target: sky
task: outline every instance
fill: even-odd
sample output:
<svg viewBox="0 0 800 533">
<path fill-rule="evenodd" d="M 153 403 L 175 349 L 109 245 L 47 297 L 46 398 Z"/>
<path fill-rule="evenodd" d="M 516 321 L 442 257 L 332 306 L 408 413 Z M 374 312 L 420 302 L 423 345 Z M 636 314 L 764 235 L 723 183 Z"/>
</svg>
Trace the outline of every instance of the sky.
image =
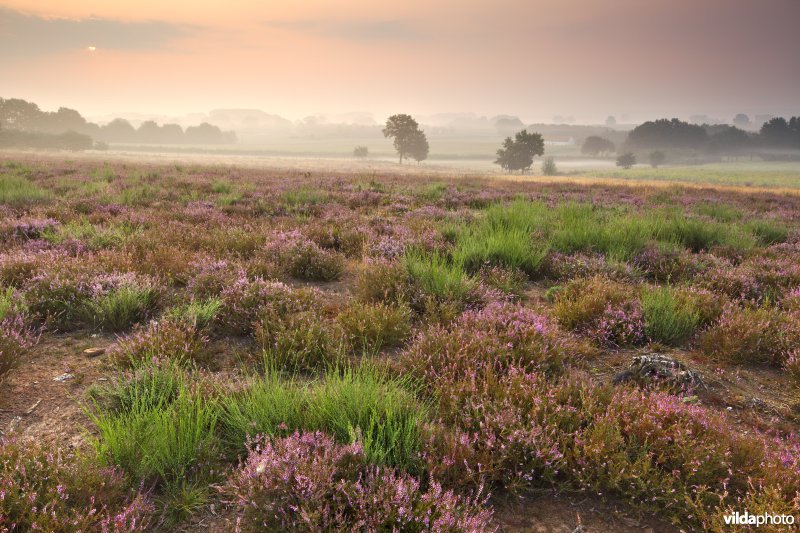
<svg viewBox="0 0 800 533">
<path fill-rule="evenodd" d="M 72 107 L 89 116 L 134 112 L 179 115 L 221 108 L 255 108 L 294 119 L 318 113 L 372 112 L 378 120 L 395 111 L 421 115 L 450 112 L 473 112 L 480 115 L 513 114 L 526 121 L 549 120 L 556 115 L 575 117 L 579 122 L 601 122 L 608 114 L 635 120 L 700 114 L 729 120 L 736 113 L 800 114 L 800 0 L 410 0 L 390 2 L 378 0 L 228 0 L 221 2 L 186 0 L 74 0 L 0 0 L 0 97 L 18 97 L 37 102 L 43 110 Z"/>
</svg>

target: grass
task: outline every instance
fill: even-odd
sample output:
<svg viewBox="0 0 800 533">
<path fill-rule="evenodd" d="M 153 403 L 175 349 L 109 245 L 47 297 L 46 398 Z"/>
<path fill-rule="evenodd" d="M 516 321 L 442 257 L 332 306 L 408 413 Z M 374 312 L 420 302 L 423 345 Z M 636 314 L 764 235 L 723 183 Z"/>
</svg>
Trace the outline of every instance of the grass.
<svg viewBox="0 0 800 533">
<path fill-rule="evenodd" d="M 166 317 L 172 319 L 190 324 L 198 329 L 203 329 L 209 326 L 213 321 L 222 308 L 223 304 L 220 298 L 210 298 L 205 300 L 192 300 L 187 303 L 173 307 L 165 313 Z"/>
<path fill-rule="evenodd" d="M 410 249 L 404 256 L 404 264 L 410 277 L 425 293 L 443 300 L 449 300 L 460 301 L 464 300 L 474 284 L 473 280 L 466 275 L 459 264 L 455 263 L 439 252 L 428 253 L 417 249 Z"/>
<path fill-rule="evenodd" d="M 158 291 L 151 287 L 138 286 L 130 284 L 119 287 L 88 303 L 88 312 L 96 326 L 105 330 L 115 332 L 124 330 L 136 323 L 140 322 L 155 308 L 158 297 Z"/>
<path fill-rule="evenodd" d="M 16 300 L 14 289 L 9 287 L 4 290 L 0 290 L 0 321 L 6 318 L 17 305 Z"/>
<path fill-rule="evenodd" d="M 110 411 L 87 409 L 90 418 L 97 428 L 98 436 L 91 441 L 98 455 L 109 463 L 121 467 L 135 479 L 148 483 L 169 484 L 183 480 L 195 473 L 194 467 L 213 456 L 217 443 L 215 432 L 217 417 L 216 404 L 191 390 L 183 379 L 178 382 L 178 390 L 174 396 L 160 393 L 156 388 L 162 384 L 160 380 L 152 379 L 140 382 L 128 394 L 129 402 L 121 409 Z"/>
<path fill-rule="evenodd" d="M 20 175 L 5 173 L 0 173 L 0 204 L 5 204 L 16 207 L 22 205 L 44 201 L 50 198 L 51 194 L 38 186 L 25 177 Z"/>
<path fill-rule="evenodd" d="M 673 289 L 669 287 L 658 287 L 644 290 L 641 297 L 641 301 L 645 319 L 645 334 L 649 339 L 669 345 L 679 344 L 693 334 L 700 322 L 700 315 L 689 302 L 678 297 Z"/>
<path fill-rule="evenodd" d="M 419 428 L 427 416 L 427 409 L 415 399 L 411 383 L 407 380 L 390 377 L 370 366 L 354 369 L 330 370 L 320 382 L 304 385 L 292 380 L 281 379 L 275 370 L 268 366 L 265 376 L 250 383 L 246 388 L 222 399 L 220 421 L 227 449 L 235 453 L 244 453 L 248 437 L 284 435 L 295 430 L 309 431 L 322 430 L 333 436 L 340 444 L 361 440 L 367 459 L 374 464 L 398 466 L 408 470 L 417 469 L 420 446 Z"/>
</svg>

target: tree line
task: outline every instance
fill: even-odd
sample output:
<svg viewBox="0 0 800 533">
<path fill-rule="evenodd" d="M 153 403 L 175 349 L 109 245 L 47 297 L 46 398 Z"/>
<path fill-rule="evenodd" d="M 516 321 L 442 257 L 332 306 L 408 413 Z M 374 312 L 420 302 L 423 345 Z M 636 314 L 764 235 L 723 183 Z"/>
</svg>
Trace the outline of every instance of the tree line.
<svg viewBox="0 0 800 533">
<path fill-rule="evenodd" d="M 591 136 L 586 138 L 582 146 L 582 153 L 595 156 L 609 154 L 617 151 L 621 153 L 652 150 L 659 151 L 686 151 L 734 157 L 742 155 L 757 153 L 764 157 L 779 157 L 779 152 L 800 151 L 800 117 L 792 117 L 788 119 L 777 117 L 766 121 L 757 132 L 749 132 L 735 126 L 725 125 L 694 124 L 675 119 L 662 119 L 644 122 L 629 132 L 626 141 L 619 149 L 609 140 L 599 136 Z"/>
<path fill-rule="evenodd" d="M 17 143 L 28 143 L 33 147 L 56 147 L 47 144 L 57 143 L 58 137 L 70 133 L 68 139 L 72 139 L 74 145 L 85 145 L 88 137 L 90 148 L 95 140 L 104 143 L 184 144 L 226 144 L 236 142 L 236 134 L 232 131 L 222 131 L 219 127 L 206 123 L 184 129 L 179 124 L 169 124 L 159 125 L 154 121 L 145 121 L 136 129 L 128 120 L 116 119 L 102 126 L 88 121 L 77 111 L 63 107 L 54 112 L 42 111 L 37 104 L 20 99 L 0 99 L 0 131 L 6 132 L 0 139 L 8 141 L 12 139 Z"/>
</svg>

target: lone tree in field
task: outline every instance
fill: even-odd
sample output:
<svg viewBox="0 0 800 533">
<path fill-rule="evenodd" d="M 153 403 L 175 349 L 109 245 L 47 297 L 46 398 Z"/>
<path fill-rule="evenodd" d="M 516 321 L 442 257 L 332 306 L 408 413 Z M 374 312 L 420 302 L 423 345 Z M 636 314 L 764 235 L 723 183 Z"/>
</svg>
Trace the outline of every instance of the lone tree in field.
<svg viewBox="0 0 800 533">
<path fill-rule="evenodd" d="M 504 141 L 501 148 L 497 150 L 497 157 L 495 164 L 500 165 L 502 169 L 511 173 L 517 170 L 524 173 L 530 169 L 533 163 L 533 157 L 544 155 L 544 142 L 542 136 L 538 133 L 528 133 L 526 129 L 516 133 L 515 138 L 507 137 Z"/>
<path fill-rule="evenodd" d="M 582 154 L 596 156 L 601 154 L 614 152 L 616 148 L 614 143 L 610 140 L 602 137 L 593 135 L 586 138 L 581 149 Z"/>
<path fill-rule="evenodd" d="M 429 153 L 429 146 L 426 135 L 423 131 L 419 130 L 411 136 L 409 144 L 409 155 L 419 163 L 427 158 Z"/>
<path fill-rule="evenodd" d="M 618 156 L 616 161 L 616 165 L 625 169 L 629 169 L 636 164 L 636 156 L 632 153 L 628 152 Z"/>
<path fill-rule="evenodd" d="M 404 158 L 411 156 L 415 158 L 418 162 L 427 158 L 428 152 L 428 144 L 424 132 L 419 129 L 419 124 L 410 115 L 404 114 L 397 114 L 389 117 L 383 130 L 383 133 L 386 138 L 390 137 L 394 139 L 394 146 L 399 155 L 399 161 L 401 165 Z"/>
<path fill-rule="evenodd" d="M 656 168 L 665 162 L 666 158 L 666 154 L 662 151 L 654 151 L 649 154 L 649 161 L 652 167 Z"/>
<path fill-rule="evenodd" d="M 355 157 L 360 158 L 364 158 L 368 157 L 369 154 L 368 147 L 359 145 L 361 146 L 356 146 L 353 151 L 354 158 Z"/>
</svg>

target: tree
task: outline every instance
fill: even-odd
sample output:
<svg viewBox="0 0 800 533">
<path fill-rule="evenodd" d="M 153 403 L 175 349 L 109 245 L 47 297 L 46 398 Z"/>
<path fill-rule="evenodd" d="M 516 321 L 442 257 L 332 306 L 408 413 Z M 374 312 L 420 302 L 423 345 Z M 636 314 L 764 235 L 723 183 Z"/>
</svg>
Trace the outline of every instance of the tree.
<svg viewBox="0 0 800 533">
<path fill-rule="evenodd" d="M 739 113 L 733 119 L 733 124 L 738 127 L 744 129 L 748 127 L 751 123 L 750 119 L 747 114 Z"/>
<path fill-rule="evenodd" d="M 384 138 L 393 138 L 393 144 L 399 155 L 399 161 L 401 165 L 404 158 L 410 155 L 413 157 L 412 150 L 416 150 L 416 155 L 422 157 L 416 161 L 424 160 L 428 154 L 428 150 L 427 141 L 417 122 L 410 115 L 404 114 L 397 114 L 389 117 L 383 130 Z M 424 157 L 423 154 L 423 146 L 422 139 L 424 139 Z"/>
<path fill-rule="evenodd" d="M 543 160 L 542 166 L 542 174 L 546 176 L 553 176 L 558 175 L 558 170 L 555 162 L 553 157 L 548 157 Z"/>
<path fill-rule="evenodd" d="M 616 165 L 625 169 L 629 169 L 636 164 L 636 156 L 632 153 L 628 152 L 618 156 L 616 161 Z"/>
<path fill-rule="evenodd" d="M 696 150 L 705 149 L 709 141 L 709 136 L 705 128 L 699 125 L 686 123 L 677 119 L 661 119 L 653 121 L 648 121 L 636 127 L 629 133 L 625 144 L 632 149 L 649 149 L 653 150 L 674 149 L 691 149 Z"/>
<path fill-rule="evenodd" d="M 532 165 L 534 156 L 540 156 L 544 154 L 544 142 L 542 136 L 538 133 L 528 133 L 526 129 L 516 133 L 515 138 L 507 137 L 504 141 L 501 148 L 497 150 L 497 157 L 495 164 L 500 165 L 502 169 L 511 172 L 518 170 L 522 172 L 528 171 Z"/>
<path fill-rule="evenodd" d="M 583 154 L 596 156 L 600 154 L 614 152 L 616 148 L 613 142 L 605 138 L 598 136 L 588 136 L 585 140 L 582 146 L 581 151 Z"/>
<path fill-rule="evenodd" d="M 616 118 L 613 116 L 608 116 L 605 122 L 606 126 L 612 127 L 616 126 L 617 122 Z"/>
<path fill-rule="evenodd" d="M 666 159 L 666 154 L 662 151 L 654 151 L 649 154 L 649 161 L 652 167 L 656 169 L 659 165 L 663 164 Z"/>
<path fill-rule="evenodd" d="M 426 135 L 423 131 L 419 130 L 411 136 L 409 144 L 409 155 L 419 163 L 427 158 L 429 153 L 429 146 Z"/>
<path fill-rule="evenodd" d="M 354 158 L 355 157 L 360 158 L 364 158 L 368 156 L 369 155 L 368 148 L 369 147 L 363 146 L 356 146 L 353 151 Z"/>
</svg>

